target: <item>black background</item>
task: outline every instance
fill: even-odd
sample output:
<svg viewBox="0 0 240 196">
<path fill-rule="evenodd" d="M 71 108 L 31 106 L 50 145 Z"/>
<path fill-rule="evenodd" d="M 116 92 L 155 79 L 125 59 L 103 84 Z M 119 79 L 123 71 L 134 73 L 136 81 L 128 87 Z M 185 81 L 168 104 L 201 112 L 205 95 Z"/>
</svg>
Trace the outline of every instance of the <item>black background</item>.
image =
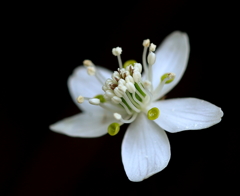
<svg viewBox="0 0 240 196">
<path fill-rule="evenodd" d="M 6 44 L 3 55 L 6 59 L 2 66 L 2 85 L 0 109 L 1 121 L 0 152 L 1 156 L 0 167 L 0 195 L 58 195 L 94 195 L 98 194 L 111 195 L 137 195 L 141 194 L 154 195 L 210 195 L 223 192 L 231 196 L 237 189 L 237 182 L 233 178 L 239 171 L 237 167 L 237 157 L 239 153 L 237 142 L 239 128 L 233 118 L 239 115 L 234 113 L 238 108 L 234 98 L 236 94 L 237 63 L 233 60 L 235 51 L 234 47 L 238 42 L 236 29 L 237 25 L 237 15 L 231 2 L 220 3 L 216 1 L 210 1 L 158 0 L 139 1 L 135 0 L 126 2 L 116 1 L 109 3 L 101 1 L 88 1 L 76 4 L 57 4 L 10 5 L 8 14 L 4 17 L 3 40 Z M 188 67 L 180 83 L 168 94 L 168 98 L 183 97 L 195 97 L 206 100 L 222 108 L 224 115 L 221 123 L 204 130 L 189 131 L 173 134 L 168 134 L 171 146 L 172 157 L 167 168 L 146 180 L 138 183 L 130 182 L 125 174 L 121 160 L 121 144 L 124 133 L 124 128 L 117 136 L 111 137 L 107 135 L 94 139 L 73 138 L 52 132 L 47 128 L 51 123 L 80 112 L 74 104 L 68 92 L 67 79 L 75 67 L 82 64 L 83 59 L 91 59 L 94 63 L 114 70 L 117 66 L 117 60 L 111 53 L 112 48 L 118 46 L 123 48 L 122 61 L 133 59 L 141 62 L 142 48 L 142 40 L 148 38 L 157 45 L 169 34 L 176 30 L 184 31 L 189 35 L 191 51 Z"/>
</svg>

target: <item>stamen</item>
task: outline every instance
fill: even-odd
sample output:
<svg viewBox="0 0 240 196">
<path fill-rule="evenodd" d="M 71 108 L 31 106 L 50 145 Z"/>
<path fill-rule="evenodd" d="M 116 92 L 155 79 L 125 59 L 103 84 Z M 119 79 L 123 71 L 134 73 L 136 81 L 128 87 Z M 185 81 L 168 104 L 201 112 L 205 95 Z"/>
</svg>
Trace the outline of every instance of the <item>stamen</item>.
<svg viewBox="0 0 240 196">
<path fill-rule="evenodd" d="M 91 60 L 87 60 L 87 59 L 83 61 L 83 65 L 87 67 L 92 66 L 93 66 L 93 64 Z"/>
<path fill-rule="evenodd" d="M 149 67 L 148 74 L 148 78 L 150 81 L 151 83 L 152 81 L 152 67 L 156 60 L 156 57 L 154 53 L 150 51 L 148 55 L 148 61 Z M 151 85 L 151 93 L 153 89 L 153 88 Z"/>
<path fill-rule="evenodd" d="M 168 79 L 165 83 L 167 84 L 172 82 L 175 78 L 175 74 L 173 73 L 168 73 L 164 74 L 161 78 L 161 81 L 164 81 L 165 78 L 169 78 Z"/>
<path fill-rule="evenodd" d="M 154 120 L 158 118 L 160 114 L 160 112 L 158 108 L 154 107 L 155 108 L 150 109 L 147 114 L 148 119 L 150 120 Z"/>
<path fill-rule="evenodd" d="M 121 114 L 117 113 L 115 113 L 113 114 L 115 119 L 117 120 L 121 120 L 122 118 Z"/>
<path fill-rule="evenodd" d="M 125 104 L 126 103 L 120 102 L 122 103 L 119 103 L 126 111 L 129 115 L 132 115 L 133 114 Z"/>
<path fill-rule="evenodd" d="M 148 80 L 147 80 L 143 82 L 143 86 L 148 89 L 149 89 L 150 86 L 151 88 L 151 82 Z"/>
<path fill-rule="evenodd" d="M 84 101 L 84 97 L 83 96 L 79 96 L 77 99 L 78 104 L 79 103 L 83 103 Z"/>
<path fill-rule="evenodd" d="M 135 98 L 135 99 L 131 96 L 129 92 L 127 92 L 127 95 L 130 100 L 136 108 L 140 108 L 138 107 L 141 105 L 143 104 L 137 100 L 138 102 L 135 101 L 136 97 Z"/>
<path fill-rule="evenodd" d="M 141 81 L 141 73 L 138 71 L 134 71 L 133 76 L 134 81 L 137 83 Z"/>
<path fill-rule="evenodd" d="M 96 98 L 91 98 L 90 100 L 89 98 L 89 103 L 93 105 L 99 105 L 100 103 L 100 99 Z"/>
<path fill-rule="evenodd" d="M 96 69 L 94 67 L 90 66 L 91 67 L 87 67 L 87 73 L 92 76 L 95 75 L 96 71 Z"/>
<path fill-rule="evenodd" d="M 125 112 L 125 110 L 121 107 L 120 106 L 110 102 L 106 102 L 108 103 L 100 103 L 99 106 L 108 111 L 113 112 L 113 113 L 117 111 L 120 112 Z"/>
<path fill-rule="evenodd" d="M 122 52 L 122 49 L 119 47 L 115 47 L 117 48 L 113 48 L 112 51 L 113 55 L 117 56 L 120 69 L 121 67 L 122 69 L 122 61 L 120 56 Z"/>
<path fill-rule="evenodd" d="M 154 94 L 153 100 L 154 99 L 155 99 L 159 97 L 159 93 L 160 93 L 164 85 L 170 83 L 174 80 L 175 76 L 175 74 L 173 73 L 168 73 L 164 74 L 161 78 L 161 80 L 159 84 L 154 91 L 153 95 Z"/>
<path fill-rule="evenodd" d="M 138 113 L 140 112 L 140 110 L 134 106 L 132 102 L 130 101 L 128 96 L 125 94 L 124 93 L 123 97 L 131 109 Z"/>
<path fill-rule="evenodd" d="M 113 136 L 117 134 L 119 132 L 120 128 L 120 124 L 116 123 L 113 123 L 108 126 L 108 131 L 109 135 Z"/>
<path fill-rule="evenodd" d="M 133 67 L 135 63 L 138 63 L 134 60 L 130 60 L 126 61 L 123 65 L 123 69 L 124 67 L 126 69 L 128 66 L 132 65 Z"/>
<path fill-rule="evenodd" d="M 122 101 L 122 99 L 117 96 L 113 96 L 111 99 L 113 103 L 118 104 L 120 104 Z"/>
<path fill-rule="evenodd" d="M 142 70 L 142 65 L 139 63 L 135 63 L 134 66 L 134 70 L 138 70 L 141 74 Z"/>
<path fill-rule="evenodd" d="M 154 52 L 156 48 L 156 45 L 152 43 L 151 44 L 149 50 L 150 52 Z"/>
<path fill-rule="evenodd" d="M 142 61 L 145 73 L 147 78 L 145 79 L 148 79 L 148 69 L 146 61 L 147 48 L 148 48 L 150 44 L 150 40 L 148 39 L 147 39 L 143 41 L 144 50 L 143 51 L 142 57 Z"/>
<path fill-rule="evenodd" d="M 133 122 L 136 118 L 138 114 L 139 113 L 134 113 L 131 117 L 130 119 L 123 119 L 121 115 L 117 113 L 114 113 L 114 116 L 115 118 L 123 123 L 129 123 Z"/>
<path fill-rule="evenodd" d="M 93 98 L 95 98 L 99 99 L 101 103 L 107 102 L 106 101 L 103 95 L 97 95 Z"/>
</svg>

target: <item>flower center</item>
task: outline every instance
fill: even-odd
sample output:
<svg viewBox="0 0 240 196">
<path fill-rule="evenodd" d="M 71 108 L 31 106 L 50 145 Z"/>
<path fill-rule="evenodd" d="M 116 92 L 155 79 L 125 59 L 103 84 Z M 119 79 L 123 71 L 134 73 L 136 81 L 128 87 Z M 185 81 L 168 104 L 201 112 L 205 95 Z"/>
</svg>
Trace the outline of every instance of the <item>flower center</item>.
<svg viewBox="0 0 240 196">
<path fill-rule="evenodd" d="M 134 121 L 140 112 L 144 112 L 147 116 L 149 120 L 154 120 L 158 118 L 160 114 L 159 108 L 154 107 L 150 109 L 149 106 L 159 93 L 165 84 L 172 82 L 174 79 L 175 75 L 171 73 L 167 73 L 163 75 L 160 79 L 160 83 L 155 90 L 153 90 L 152 81 L 152 67 L 155 62 L 156 58 L 154 53 L 156 46 L 147 39 L 143 43 L 144 48 L 143 53 L 142 60 L 143 65 L 133 60 L 126 61 L 123 65 L 121 58 L 122 49 L 119 47 L 113 48 L 112 51 L 113 55 L 117 56 L 119 67 L 116 72 L 115 70 L 111 77 L 106 80 L 104 78 L 101 74 L 96 68 L 94 64 L 89 60 L 85 60 L 83 63 L 86 68 L 89 75 L 95 76 L 102 85 L 103 95 L 97 95 L 93 98 L 90 98 L 79 96 L 77 100 L 79 103 L 83 103 L 86 98 L 90 104 L 98 105 L 109 111 L 113 112 L 113 115 L 116 120 L 120 122 L 120 124 L 118 123 L 115 122 L 109 125 L 108 130 L 109 135 L 116 135 L 119 131 L 121 123 L 130 123 Z M 142 78 L 142 73 L 143 67 L 145 72 L 144 76 Z M 147 49 L 149 48 L 148 57 L 147 54 Z"/>
</svg>

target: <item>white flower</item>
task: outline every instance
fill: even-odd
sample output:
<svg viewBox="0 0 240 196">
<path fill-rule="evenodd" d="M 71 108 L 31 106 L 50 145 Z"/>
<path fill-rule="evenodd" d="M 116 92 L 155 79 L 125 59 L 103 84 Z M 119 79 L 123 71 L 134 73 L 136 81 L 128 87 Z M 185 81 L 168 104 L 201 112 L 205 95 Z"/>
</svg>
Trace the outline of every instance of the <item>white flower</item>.
<svg viewBox="0 0 240 196">
<path fill-rule="evenodd" d="M 131 123 L 126 132 L 122 144 L 122 158 L 124 169 L 130 181 L 141 181 L 162 170 L 167 166 L 170 158 L 170 145 L 165 130 L 172 133 L 188 130 L 204 129 L 220 122 L 223 114 L 220 108 L 208 102 L 194 98 L 182 98 L 166 100 L 159 100 L 179 82 L 186 68 L 189 54 L 189 44 L 187 34 L 179 32 L 172 32 L 163 42 L 157 50 L 155 55 L 155 45 L 150 44 L 150 40 L 144 40 L 143 44 L 144 48 L 143 53 L 143 66 L 137 63 L 123 67 L 121 59 L 122 48 L 118 47 L 112 50 L 113 54 L 118 57 L 119 69 L 113 73 L 106 69 L 95 65 L 89 60 L 84 61 L 85 67 L 81 66 L 75 69 L 73 75 L 69 77 L 68 86 L 72 97 L 75 102 L 83 112 L 74 116 L 64 119 L 50 126 L 51 130 L 71 136 L 76 137 L 96 137 L 101 136 L 109 132 L 110 135 L 116 135 L 122 123 Z M 145 74 L 141 74 L 143 68 Z M 147 51 L 149 47 L 149 52 L 147 57 Z"/>
</svg>

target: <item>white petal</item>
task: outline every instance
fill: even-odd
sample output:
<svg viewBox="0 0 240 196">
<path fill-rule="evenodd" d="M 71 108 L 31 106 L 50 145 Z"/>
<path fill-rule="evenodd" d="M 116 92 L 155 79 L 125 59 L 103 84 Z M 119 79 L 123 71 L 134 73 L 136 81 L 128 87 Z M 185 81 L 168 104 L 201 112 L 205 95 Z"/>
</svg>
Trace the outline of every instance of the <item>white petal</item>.
<svg viewBox="0 0 240 196">
<path fill-rule="evenodd" d="M 101 112 L 87 113 L 83 113 L 75 115 L 71 117 L 66 118 L 52 125 L 50 125 L 50 129 L 53 131 L 64 134 L 74 137 L 98 137 L 103 135 L 107 133 L 107 129 L 109 125 L 115 121 L 116 121 L 111 113 L 107 113 L 102 110 Z"/>
<path fill-rule="evenodd" d="M 189 47 L 189 42 L 187 34 L 177 31 L 171 34 L 167 37 L 165 39 L 161 45 L 159 47 L 156 52 L 156 61 L 154 65 L 153 66 L 153 89 L 155 89 L 158 85 L 160 83 L 160 79 L 163 74 L 168 73 L 174 73 L 176 76 L 173 82 L 166 84 L 158 95 L 154 95 L 154 97 L 160 98 L 168 92 L 178 83 L 182 76 L 186 68 L 190 50 Z"/>
<path fill-rule="evenodd" d="M 122 159 L 125 171 L 130 181 L 141 181 L 162 170 L 166 167 L 169 161 L 170 157 L 170 145 L 165 131 L 158 126 L 153 122 L 146 117 L 145 114 L 140 114 L 137 118 L 129 127 L 124 137 L 122 145 Z"/>
<path fill-rule="evenodd" d="M 159 118 L 154 121 L 165 130 L 172 133 L 187 130 L 194 130 L 207 128 L 211 126 L 220 122 L 223 115 L 222 110 L 218 107 L 206 101 L 194 98 L 181 98 L 177 99 L 172 99 L 154 102 L 151 107 L 156 107 L 160 110 L 160 114 Z"/>
<path fill-rule="evenodd" d="M 71 96 L 73 100 L 80 109 L 84 111 L 90 111 L 95 109 L 97 107 L 90 104 L 86 100 L 84 103 L 80 103 L 82 104 L 77 103 L 77 97 L 81 95 L 81 96 L 88 97 L 92 98 L 93 97 L 100 94 L 103 94 L 104 92 L 102 89 L 102 85 L 97 79 L 95 76 L 91 76 L 87 74 L 87 69 L 83 66 L 79 66 L 74 70 L 73 74 L 69 77 L 68 82 L 68 86 Z M 108 70 L 104 68 L 97 66 L 96 67 L 97 71 L 101 73 L 105 79 L 110 78 L 112 73 Z"/>
</svg>

